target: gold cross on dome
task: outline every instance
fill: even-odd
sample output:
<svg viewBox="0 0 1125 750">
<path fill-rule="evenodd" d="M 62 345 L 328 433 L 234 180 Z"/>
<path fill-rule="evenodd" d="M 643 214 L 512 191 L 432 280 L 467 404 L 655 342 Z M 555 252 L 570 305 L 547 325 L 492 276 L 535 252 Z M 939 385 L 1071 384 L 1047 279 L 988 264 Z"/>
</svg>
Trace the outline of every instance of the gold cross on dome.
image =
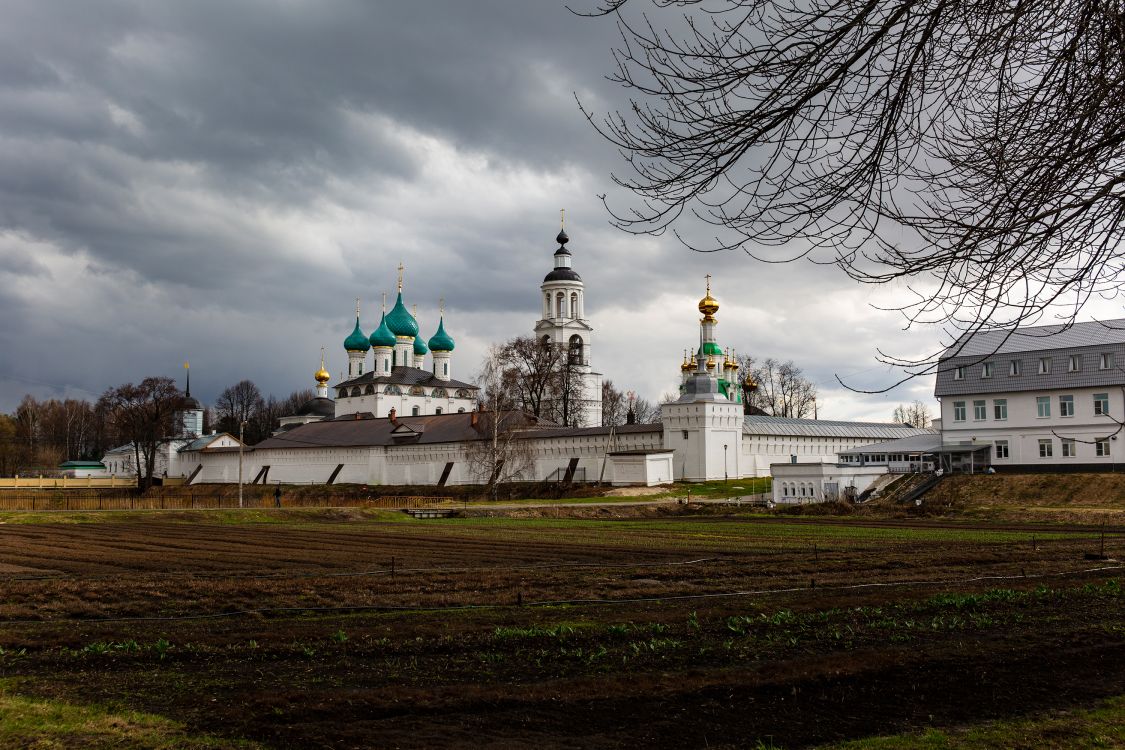
<svg viewBox="0 0 1125 750">
<path fill-rule="evenodd" d="M 443 317 L 444 313 L 444 298 L 440 298 L 439 301 L 439 315 Z"/>
<path fill-rule="evenodd" d="M 565 209 L 560 209 L 560 229 L 565 228 Z"/>
<path fill-rule="evenodd" d="M 710 284 L 711 276 L 710 274 L 706 274 L 705 279 L 706 277 L 706 284 L 707 294 L 709 297 L 710 293 Z"/>
<path fill-rule="evenodd" d="M 386 292 L 382 292 L 382 310 L 385 315 L 386 309 Z"/>
<path fill-rule="evenodd" d="M 404 265 L 400 262 L 398 266 L 398 291 L 401 292 L 403 287 L 403 277 Z"/>
<path fill-rule="evenodd" d="M 359 317 L 360 313 L 360 298 L 356 297 L 356 314 L 357 318 Z"/>
</svg>

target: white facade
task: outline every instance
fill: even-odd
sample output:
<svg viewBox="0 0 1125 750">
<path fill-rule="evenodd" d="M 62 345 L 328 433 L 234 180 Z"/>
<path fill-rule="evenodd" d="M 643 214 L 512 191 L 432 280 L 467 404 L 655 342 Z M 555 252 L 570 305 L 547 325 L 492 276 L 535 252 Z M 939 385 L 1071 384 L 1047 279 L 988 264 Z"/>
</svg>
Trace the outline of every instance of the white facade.
<svg viewBox="0 0 1125 750">
<path fill-rule="evenodd" d="M 947 445 L 991 445 L 991 464 L 998 469 L 1021 467 L 1082 468 L 1087 469 L 1110 468 L 1119 460 L 1121 424 L 1125 423 L 1125 330 L 1125 320 L 1102 323 L 1080 323 L 1065 331 L 1049 326 L 1023 329 L 1005 338 L 992 331 L 958 343 L 940 361 L 935 393 L 941 404 L 941 441 Z"/>
<path fill-rule="evenodd" d="M 744 419 L 742 466 L 746 476 L 771 476 L 771 465 L 788 462 L 837 464 L 841 453 L 859 447 L 883 441 L 933 433 L 932 431 L 899 424 L 787 418 L 750 415 Z"/>
<path fill-rule="evenodd" d="M 834 463 L 785 463 L 772 466 L 772 495 L 774 503 L 791 504 L 822 502 L 843 498 L 847 496 L 856 497 L 874 484 L 885 472 L 886 467 L 876 466 L 839 466 Z"/>
</svg>

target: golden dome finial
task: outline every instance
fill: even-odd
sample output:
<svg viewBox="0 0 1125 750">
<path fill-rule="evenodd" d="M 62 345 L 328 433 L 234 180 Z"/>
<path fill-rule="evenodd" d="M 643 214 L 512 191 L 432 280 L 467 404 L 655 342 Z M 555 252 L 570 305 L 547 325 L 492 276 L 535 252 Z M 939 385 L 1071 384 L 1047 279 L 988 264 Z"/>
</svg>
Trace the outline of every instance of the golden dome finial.
<svg viewBox="0 0 1125 750">
<path fill-rule="evenodd" d="M 356 299 L 356 313 L 357 319 L 359 318 L 360 314 L 360 299 L 358 296 Z"/>
<path fill-rule="evenodd" d="M 386 299 L 387 295 L 385 291 L 382 294 L 382 311 L 384 315 L 386 312 Z"/>
<path fill-rule="evenodd" d="M 687 350 L 685 348 L 681 366 L 681 370 L 685 372 L 692 370 L 694 367 L 693 361 L 689 361 Z"/>
<path fill-rule="evenodd" d="M 398 290 L 401 294 L 403 287 L 403 278 L 404 266 L 401 261 L 398 266 Z"/>
<path fill-rule="evenodd" d="M 711 295 L 710 283 L 711 275 L 707 274 L 705 278 L 707 283 L 706 290 L 706 294 L 704 298 L 700 300 L 698 307 L 699 311 L 705 316 L 704 320 L 710 322 L 714 322 L 713 314 L 719 310 L 719 304 Z"/>
<path fill-rule="evenodd" d="M 324 347 L 321 347 L 321 351 L 320 366 L 318 370 L 314 375 L 314 378 L 319 386 L 323 386 L 327 384 L 331 377 L 330 373 L 326 370 L 325 361 Z"/>
<path fill-rule="evenodd" d="M 439 317 L 443 318 L 444 314 L 444 298 L 439 298 Z"/>
</svg>

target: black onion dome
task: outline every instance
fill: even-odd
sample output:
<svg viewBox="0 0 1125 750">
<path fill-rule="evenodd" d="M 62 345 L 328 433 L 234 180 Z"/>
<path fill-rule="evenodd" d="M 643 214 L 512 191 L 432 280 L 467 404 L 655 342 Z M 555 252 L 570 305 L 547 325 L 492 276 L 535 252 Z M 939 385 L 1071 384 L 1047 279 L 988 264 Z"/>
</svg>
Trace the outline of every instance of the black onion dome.
<svg viewBox="0 0 1125 750">
<path fill-rule="evenodd" d="M 184 401 L 182 403 L 182 410 L 186 411 L 191 410 L 199 410 L 203 408 L 200 402 L 189 394 L 186 394 Z"/>
<path fill-rule="evenodd" d="M 565 245 L 569 240 L 569 238 L 564 229 L 560 229 L 560 231 L 555 240 L 561 245 Z"/>
<path fill-rule="evenodd" d="M 576 281 L 580 282 L 581 278 L 577 272 L 570 268 L 555 268 L 544 277 L 544 282 L 557 281 Z"/>
<path fill-rule="evenodd" d="M 312 416 L 333 417 L 335 413 L 334 400 L 324 397 L 316 397 L 302 405 L 297 412 L 297 416 Z"/>
</svg>

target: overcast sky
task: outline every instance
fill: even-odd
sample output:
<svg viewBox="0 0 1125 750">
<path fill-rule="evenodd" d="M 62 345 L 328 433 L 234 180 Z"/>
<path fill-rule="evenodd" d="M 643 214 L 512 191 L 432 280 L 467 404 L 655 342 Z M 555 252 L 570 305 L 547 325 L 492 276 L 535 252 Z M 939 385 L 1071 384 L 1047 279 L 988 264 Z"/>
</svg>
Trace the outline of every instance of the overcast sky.
<svg viewBox="0 0 1125 750">
<path fill-rule="evenodd" d="M 490 343 L 530 332 L 539 311 L 539 285 L 552 263 L 559 208 L 565 208 L 575 268 L 585 280 L 595 366 L 616 384 L 654 400 L 676 386 L 683 349 L 695 346 L 704 275 L 713 274 L 720 344 L 761 358 L 793 359 L 820 386 L 820 417 L 888 420 L 895 404 L 932 395 L 932 379 L 916 380 L 885 395 L 865 396 L 838 387 L 836 374 L 867 388 L 892 383 L 897 374 L 876 363 L 877 348 L 904 356 L 927 354 L 939 344 L 937 329 L 904 330 L 896 314 L 871 309 L 894 291 L 859 287 L 830 266 L 757 264 L 741 254 L 692 254 L 671 238 L 631 237 L 611 227 L 600 201 L 621 158 L 584 121 L 574 97 L 599 113 L 623 105 L 623 93 L 606 82 L 616 30 L 610 22 L 575 17 L 555 1 L 374 3 L 327 0 L 132 2 L 4 0 L 0 34 L 0 409 L 11 412 L 23 395 L 94 398 L 107 387 L 153 375 L 182 376 L 182 362 L 191 360 L 194 394 L 209 404 L 224 387 L 246 377 L 279 397 L 311 384 L 324 345 L 334 375 L 347 367 L 341 341 L 352 331 L 354 298 L 361 297 L 365 332 L 377 323 L 381 294 L 394 291 L 397 264 L 406 264 L 405 293 L 427 339 L 436 327 L 438 298 L 446 299 L 446 329 L 455 339 L 454 376 L 469 379 Z"/>
</svg>

